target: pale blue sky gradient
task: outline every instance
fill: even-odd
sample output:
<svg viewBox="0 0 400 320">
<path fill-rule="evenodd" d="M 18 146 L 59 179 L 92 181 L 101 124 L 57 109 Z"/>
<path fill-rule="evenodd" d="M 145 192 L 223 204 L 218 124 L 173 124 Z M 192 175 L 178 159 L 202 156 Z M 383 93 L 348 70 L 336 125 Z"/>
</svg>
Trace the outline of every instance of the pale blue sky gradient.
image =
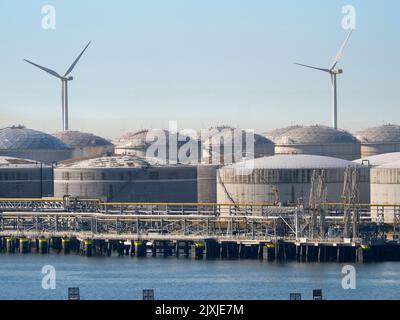
<svg viewBox="0 0 400 320">
<path fill-rule="evenodd" d="M 126 132 L 146 127 L 168 127 L 168 120 L 177 120 L 180 128 L 205 128 L 211 125 L 224 124 L 254 129 L 260 132 L 292 124 L 331 124 L 330 81 L 327 74 L 301 68 L 292 64 L 296 61 L 328 68 L 347 32 L 341 28 L 342 6 L 351 3 L 357 10 L 357 29 L 344 53 L 340 66 L 345 72 L 338 78 L 339 94 L 339 127 L 352 131 L 388 122 L 399 123 L 400 25 L 400 0 L 377 1 L 369 0 L 350 1 L 290 0 L 271 1 L 265 0 L 184 0 L 108 1 L 90 0 L 46 1 L 0 0 L 0 72 L 0 127 L 19 124 L 51 133 L 61 128 L 61 108 L 60 85 L 58 80 L 24 62 L 24 57 L 61 72 L 65 71 L 88 41 L 92 43 L 72 74 L 75 78 L 70 84 L 70 129 L 96 133 L 112 139 Z M 41 7 L 47 4 L 54 5 L 57 11 L 57 29 L 52 32 L 41 28 Z"/>
</svg>

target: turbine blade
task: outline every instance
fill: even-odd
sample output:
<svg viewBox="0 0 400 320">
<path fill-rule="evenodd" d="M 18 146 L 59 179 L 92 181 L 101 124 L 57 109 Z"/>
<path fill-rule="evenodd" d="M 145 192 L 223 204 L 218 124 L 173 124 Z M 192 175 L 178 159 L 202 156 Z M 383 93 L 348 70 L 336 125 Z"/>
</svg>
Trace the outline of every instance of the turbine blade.
<svg viewBox="0 0 400 320">
<path fill-rule="evenodd" d="M 294 64 L 305 67 L 317 70 L 326 72 L 330 73 L 330 70 L 329 69 L 321 68 L 316 67 L 308 65 L 298 63 L 294 63 Z"/>
<path fill-rule="evenodd" d="M 351 35 L 354 30 L 355 29 L 351 29 L 345 40 L 339 50 L 334 60 L 330 69 L 332 69 L 331 70 L 335 68 L 341 58 L 342 54 L 342 53 L 348 42 Z"/>
<path fill-rule="evenodd" d="M 48 73 L 60 79 L 62 79 L 62 76 L 60 75 L 56 72 L 55 71 L 48 68 L 46 68 L 30 61 L 25 59 L 23 60 L 25 61 Z"/>
<path fill-rule="evenodd" d="M 65 78 L 71 71 L 72 73 L 72 71 L 79 60 L 85 51 L 88 47 L 90 45 L 91 41 L 88 42 L 88 43 L 79 55 L 72 64 L 67 71 L 64 76 Z"/>
</svg>

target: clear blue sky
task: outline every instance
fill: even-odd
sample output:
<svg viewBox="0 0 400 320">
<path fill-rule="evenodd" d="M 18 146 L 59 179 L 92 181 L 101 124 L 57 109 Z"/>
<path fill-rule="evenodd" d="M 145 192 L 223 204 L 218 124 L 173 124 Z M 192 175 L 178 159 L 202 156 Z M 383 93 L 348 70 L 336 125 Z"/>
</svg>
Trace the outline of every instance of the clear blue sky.
<svg viewBox="0 0 400 320">
<path fill-rule="evenodd" d="M 61 72 L 65 71 L 89 39 L 92 43 L 72 74 L 75 79 L 70 84 L 70 129 L 92 132 L 111 138 L 136 129 L 147 127 L 167 127 L 169 120 L 177 120 L 180 128 L 205 128 L 210 125 L 225 124 L 254 129 L 261 132 L 292 124 L 331 124 L 329 75 L 300 68 L 292 64 L 295 60 L 328 68 L 347 32 L 341 28 L 342 6 L 348 4 L 355 6 L 357 13 L 357 29 L 344 53 L 340 66 L 345 72 L 339 78 L 339 127 L 352 131 L 386 122 L 400 123 L 400 92 L 399 88 L 400 60 L 400 0 L 377 1 L 263 0 L 186 0 L 106 1 L 96 0 L 76 1 L 0 0 L 0 71 L 0 127 L 18 123 L 51 133 L 61 128 L 60 83 L 56 79 L 22 61 L 27 58 Z M 56 7 L 57 29 L 52 31 L 41 29 L 41 7 L 47 3 Z"/>
</svg>

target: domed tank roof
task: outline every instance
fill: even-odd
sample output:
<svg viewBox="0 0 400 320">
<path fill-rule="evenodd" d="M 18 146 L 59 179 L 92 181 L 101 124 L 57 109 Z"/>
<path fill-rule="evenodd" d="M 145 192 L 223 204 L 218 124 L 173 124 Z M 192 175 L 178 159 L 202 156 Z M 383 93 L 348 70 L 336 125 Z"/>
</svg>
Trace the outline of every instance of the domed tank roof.
<svg viewBox="0 0 400 320">
<path fill-rule="evenodd" d="M 314 125 L 312 126 L 302 126 L 288 131 L 284 133 L 278 138 L 275 141 L 276 144 L 284 145 L 307 144 L 319 144 L 342 143 L 360 143 L 353 135 L 346 131 L 342 130 L 335 129 L 330 127 L 319 125 Z"/>
<path fill-rule="evenodd" d="M 400 125 L 388 124 L 369 128 L 362 131 L 356 132 L 356 136 L 361 142 L 366 144 L 371 143 L 385 143 L 396 142 L 400 143 Z"/>
<path fill-rule="evenodd" d="M 268 139 L 275 142 L 276 139 L 280 137 L 286 133 L 291 130 L 296 129 L 302 127 L 299 125 L 294 125 L 285 127 L 281 128 L 278 128 L 268 132 L 263 133 L 264 136 Z"/>
<path fill-rule="evenodd" d="M 345 168 L 349 166 L 360 166 L 359 164 L 346 160 L 331 157 L 315 155 L 311 155 L 295 154 L 297 155 L 281 154 L 283 155 L 278 155 L 259 158 L 248 160 L 227 166 L 223 168 L 247 169 L 251 170 L 252 168 L 259 169 L 318 169 L 341 168 Z"/>
<path fill-rule="evenodd" d="M 400 160 L 400 152 L 395 152 L 391 153 L 387 153 L 361 158 L 353 161 L 360 164 L 364 162 L 368 162 L 370 166 L 378 166 L 395 161 Z"/>
<path fill-rule="evenodd" d="M 400 160 L 396 160 L 398 161 L 395 161 L 383 164 L 379 166 L 375 167 L 375 169 L 381 169 L 379 168 L 386 169 L 384 168 L 391 169 L 400 169 Z"/>
<path fill-rule="evenodd" d="M 0 149 L 12 150 L 19 149 L 49 149 L 53 150 L 66 149 L 70 149 L 70 147 L 63 142 L 57 138 L 49 134 L 42 132 L 26 128 L 22 126 L 15 126 L 11 127 L 0 129 Z"/>
<path fill-rule="evenodd" d="M 134 132 L 130 132 L 118 138 L 113 141 L 114 145 L 115 145 L 121 148 L 129 148 L 141 150 L 144 150 L 152 144 L 152 138 L 150 141 L 146 141 L 146 136 L 147 138 L 149 133 L 154 137 L 160 135 L 162 131 L 166 137 L 166 144 L 169 145 L 169 131 L 164 129 L 144 129 Z M 184 144 L 185 141 L 178 141 L 178 147 Z M 187 136 L 186 142 L 189 138 Z"/>
<path fill-rule="evenodd" d="M 112 146 L 113 144 L 105 139 L 94 134 L 77 131 L 59 131 L 52 135 L 64 142 L 66 144 L 73 147 L 83 147 Z"/>
<path fill-rule="evenodd" d="M 32 160 L 19 158 L 4 156 L 0 156 L 0 169 L 7 168 L 27 168 L 40 167 L 40 166 L 44 167 L 48 167 L 48 166 L 42 163 Z"/>
<path fill-rule="evenodd" d="M 166 165 L 166 162 L 156 158 L 141 157 L 125 155 L 123 156 L 111 156 L 94 158 L 82 160 L 67 160 L 62 162 L 57 166 L 60 168 L 118 168 L 142 168 L 154 166 L 161 166 Z"/>
<path fill-rule="evenodd" d="M 219 135 L 221 138 L 226 139 L 231 139 L 235 136 L 233 135 L 236 134 L 241 133 L 242 137 L 242 143 L 245 144 L 246 138 L 246 132 L 247 131 L 236 128 L 226 126 L 222 126 L 220 127 L 210 128 L 210 130 L 215 129 L 219 130 L 217 131 L 219 132 L 214 135 Z M 262 135 L 254 133 L 254 143 L 257 144 L 274 144 L 271 140 L 267 138 Z M 207 139 L 205 139 L 204 144 L 206 146 L 210 144 L 210 139 L 211 141 L 211 145 L 215 143 L 219 145 L 221 141 L 217 141 L 211 137 L 213 137 L 213 135 Z"/>
</svg>

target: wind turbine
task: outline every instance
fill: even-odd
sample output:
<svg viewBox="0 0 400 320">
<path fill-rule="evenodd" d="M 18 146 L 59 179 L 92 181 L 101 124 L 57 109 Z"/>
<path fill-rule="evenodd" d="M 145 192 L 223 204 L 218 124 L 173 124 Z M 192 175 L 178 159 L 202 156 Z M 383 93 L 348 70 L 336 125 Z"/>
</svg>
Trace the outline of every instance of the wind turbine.
<svg viewBox="0 0 400 320">
<path fill-rule="evenodd" d="M 50 74 L 61 80 L 62 87 L 61 91 L 62 99 L 62 127 L 63 131 L 67 131 L 69 127 L 68 120 L 68 81 L 72 81 L 73 77 L 69 75 L 72 71 L 79 60 L 89 45 L 90 45 L 91 41 L 90 41 L 71 65 L 63 76 L 52 70 L 25 59 L 23 60 Z"/>
<path fill-rule="evenodd" d="M 332 64 L 329 69 L 325 68 L 320 68 L 308 65 L 298 63 L 294 63 L 297 65 L 329 73 L 331 78 L 332 88 L 332 127 L 337 130 L 337 75 L 343 73 L 343 69 L 336 69 L 336 67 L 340 59 L 341 59 L 342 53 L 347 44 L 350 37 L 354 29 L 351 29 L 344 42 L 340 48 Z"/>
</svg>

